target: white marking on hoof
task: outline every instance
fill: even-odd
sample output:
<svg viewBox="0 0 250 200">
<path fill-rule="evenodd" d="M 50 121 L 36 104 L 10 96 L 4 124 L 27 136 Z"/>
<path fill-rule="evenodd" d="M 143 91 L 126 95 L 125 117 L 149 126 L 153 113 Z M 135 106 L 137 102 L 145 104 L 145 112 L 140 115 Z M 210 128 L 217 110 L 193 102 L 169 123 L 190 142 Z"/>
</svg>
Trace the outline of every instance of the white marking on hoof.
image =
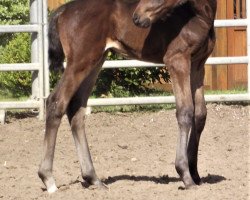
<svg viewBox="0 0 250 200">
<path fill-rule="evenodd" d="M 47 192 L 50 194 L 51 194 L 57 191 L 58 189 L 54 183 L 50 188 L 47 188 Z"/>
</svg>

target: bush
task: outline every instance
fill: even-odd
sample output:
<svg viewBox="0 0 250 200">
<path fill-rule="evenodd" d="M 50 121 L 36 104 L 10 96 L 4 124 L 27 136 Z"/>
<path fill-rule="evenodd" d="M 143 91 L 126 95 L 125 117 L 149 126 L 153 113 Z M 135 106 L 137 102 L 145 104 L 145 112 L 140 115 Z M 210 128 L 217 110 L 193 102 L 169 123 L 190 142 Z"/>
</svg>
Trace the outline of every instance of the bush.
<svg viewBox="0 0 250 200">
<path fill-rule="evenodd" d="M 5 47 L 0 47 L 0 63 L 19 63 L 30 62 L 30 34 L 25 33 L 21 33 L 19 34 L 15 34 L 15 37 L 12 38 Z M 4 93 L 9 94 L 14 97 L 26 96 L 30 94 L 31 88 L 31 72 L 26 71 L 24 72 L 0 72 L 0 87 L 6 89 L 0 93 Z"/>
<path fill-rule="evenodd" d="M 30 62 L 30 36 L 28 33 L 8 34 L 0 34 L 0 63 L 15 63 Z M 4 95 L 8 94 L 14 97 L 19 97 L 25 95 L 29 95 L 31 88 L 31 72 L 0 72 L 0 82 L 1 94 Z M 0 25 L 7 24 L 24 24 L 29 22 L 29 0 L 14 0 L 16 1 L 8 0 L 0 0 Z"/>
<path fill-rule="evenodd" d="M 133 96 L 143 94 L 147 95 L 152 91 L 147 87 L 149 83 L 162 82 L 160 81 L 169 82 L 169 74 L 165 68 L 158 68 L 154 67 L 152 68 L 125 68 L 107 69 L 103 69 L 99 75 L 94 92 L 94 96 L 103 96 L 124 97 Z M 112 60 L 121 59 L 119 56 L 110 53 L 107 60 Z"/>
<path fill-rule="evenodd" d="M 29 22 L 29 0 L 14 0 L 16 1 L 10 0 L 1 0 L 0 3 L 0 24 L 3 25 L 11 25 L 24 24 Z M 0 44 L 1 46 L 5 46 L 14 36 L 15 38 L 15 34 L 0 34 Z"/>
<path fill-rule="evenodd" d="M 10 0 L 1 0 L 0 3 L 0 23 L 3 24 L 23 24 L 28 22 L 29 20 L 29 14 L 28 16 L 29 10 L 29 0 L 14 0 L 16 1 Z"/>
</svg>

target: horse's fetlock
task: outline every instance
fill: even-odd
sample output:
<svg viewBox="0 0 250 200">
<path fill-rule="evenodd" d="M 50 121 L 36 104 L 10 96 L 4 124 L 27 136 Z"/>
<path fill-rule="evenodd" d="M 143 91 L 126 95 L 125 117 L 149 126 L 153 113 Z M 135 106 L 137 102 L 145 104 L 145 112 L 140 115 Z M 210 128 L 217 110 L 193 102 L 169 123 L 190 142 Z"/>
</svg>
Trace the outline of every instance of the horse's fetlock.
<svg viewBox="0 0 250 200">
<path fill-rule="evenodd" d="M 90 175 L 84 175 L 82 176 L 83 180 L 85 180 L 87 183 L 92 184 L 95 182 L 95 178 Z"/>
<path fill-rule="evenodd" d="M 44 181 L 50 176 L 51 176 L 51 172 L 49 170 L 39 169 L 38 174 L 39 178 Z"/>
<path fill-rule="evenodd" d="M 44 173 L 43 172 L 39 170 L 38 173 L 39 178 L 43 180 L 45 177 Z"/>
<path fill-rule="evenodd" d="M 184 170 L 188 168 L 188 162 L 186 160 L 182 159 L 179 160 L 178 159 L 175 163 L 175 166 L 176 170 L 181 177 L 183 176 L 183 172 L 186 171 Z"/>
<path fill-rule="evenodd" d="M 89 170 L 85 173 L 82 173 L 82 176 L 83 180 L 84 180 L 90 184 L 94 184 L 94 182 L 98 179 L 95 173 L 95 172 L 94 168 L 93 170 Z"/>
</svg>

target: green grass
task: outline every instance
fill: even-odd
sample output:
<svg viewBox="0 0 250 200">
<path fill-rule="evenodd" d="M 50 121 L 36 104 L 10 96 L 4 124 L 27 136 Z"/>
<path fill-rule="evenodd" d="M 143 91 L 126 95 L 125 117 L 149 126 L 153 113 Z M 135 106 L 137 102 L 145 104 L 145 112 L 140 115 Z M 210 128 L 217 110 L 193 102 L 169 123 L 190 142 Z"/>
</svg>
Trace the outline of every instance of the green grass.
<svg viewBox="0 0 250 200">
<path fill-rule="evenodd" d="M 93 113 L 102 112 L 114 113 L 119 112 L 124 112 L 122 113 L 131 112 L 156 112 L 162 110 L 168 110 L 173 109 L 175 108 L 175 104 L 153 104 L 151 105 L 133 105 L 115 106 L 98 106 L 92 107 L 92 111 Z"/>
<path fill-rule="evenodd" d="M 9 92 L 2 90 L 0 90 L 0 101 L 5 101 L 3 102 L 10 101 L 24 101 L 28 99 L 30 97 L 26 96 L 14 97 L 14 95 Z"/>
<path fill-rule="evenodd" d="M 243 94 L 247 93 L 247 89 L 243 88 L 237 88 L 239 89 L 227 90 L 207 90 L 206 89 L 205 94 L 209 95 L 213 95 L 226 94 Z"/>
<path fill-rule="evenodd" d="M 0 101 L 4 102 L 13 101 L 25 101 L 29 99 L 30 98 L 25 96 L 16 98 L 12 97 L 0 96 Z"/>
</svg>

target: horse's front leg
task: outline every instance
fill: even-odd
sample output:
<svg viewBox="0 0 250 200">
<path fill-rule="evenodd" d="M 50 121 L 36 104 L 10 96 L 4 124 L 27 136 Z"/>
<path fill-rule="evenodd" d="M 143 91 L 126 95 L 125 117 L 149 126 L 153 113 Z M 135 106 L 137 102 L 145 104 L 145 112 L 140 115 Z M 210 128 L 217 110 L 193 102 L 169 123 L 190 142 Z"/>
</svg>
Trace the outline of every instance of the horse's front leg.
<svg viewBox="0 0 250 200">
<path fill-rule="evenodd" d="M 193 122 L 192 130 L 190 136 L 188 146 L 188 156 L 190 171 L 192 177 L 194 181 L 197 185 L 201 185 L 201 179 L 198 172 L 197 161 L 198 163 L 198 151 L 200 139 L 200 137 L 205 125 L 207 112 L 206 107 L 203 91 L 203 86 L 200 86 L 202 87 L 196 89 L 194 96 L 195 106 L 195 114 Z"/>
<path fill-rule="evenodd" d="M 96 174 L 91 157 L 86 136 L 85 131 L 85 121 L 86 109 L 88 98 L 96 81 L 97 76 L 99 72 L 102 63 L 84 80 L 77 92 L 72 99 L 68 107 L 67 112 L 68 119 L 70 123 L 72 132 L 76 147 L 77 151 L 83 179 L 90 184 L 95 185 L 101 187 L 105 187 L 103 183 L 99 179 Z"/>
<path fill-rule="evenodd" d="M 191 69 L 190 55 L 186 55 L 185 53 L 176 53 L 171 55 L 167 55 L 164 57 L 164 61 L 167 66 L 168 67 L 173 84 L 173 88 L 175 96 L 176 102 L 176 115 L 178 123 L 179 129 L 179 133 L 178 137 L 177 146 L 175 166 L 177 171 L 185 185 L 186 189 L 195 184 L 190 173 L 188 160 L 187 151 L 188 138 L 191 130 L 194 112 L 194 109 L 192 97 L 190 84 L 190 67 Z"/>
</svg>

